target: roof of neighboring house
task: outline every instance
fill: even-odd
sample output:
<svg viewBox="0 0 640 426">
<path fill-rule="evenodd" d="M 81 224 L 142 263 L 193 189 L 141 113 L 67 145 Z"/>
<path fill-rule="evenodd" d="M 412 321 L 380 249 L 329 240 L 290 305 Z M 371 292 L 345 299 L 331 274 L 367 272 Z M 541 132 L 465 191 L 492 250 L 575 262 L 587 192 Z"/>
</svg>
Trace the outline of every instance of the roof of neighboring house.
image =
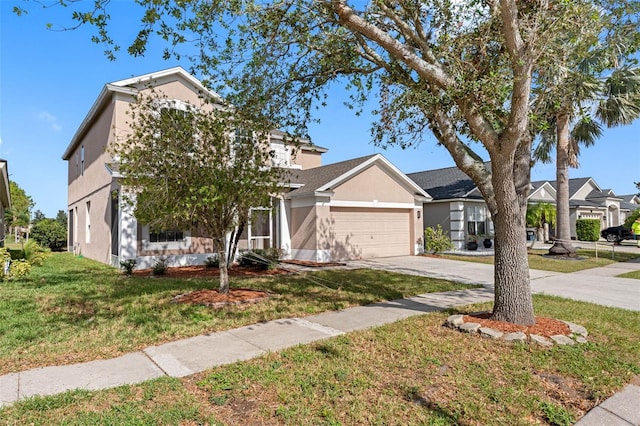
<svg viewBox="0 0 640 426">
<path fill-rule="evenodd" d="M 92 122 L 103 108 L 111 101 L 113 94 L 118 93 L 134 96 L 139 92 L 137 86 L 143 84 L 147 85 L 152 81 L 173 76 L 181 77 L 188 81 L 202 93 L 212 97 L 217 101 L 221 102 L 222 98 L 216 93 L 208 89 L 196 78 L 181 67 L 177 66 L 172 68 L 125 79 L 106 84 L 103 88 L 89 111 L 78 128 L 71 141 L 63 154 L 62 159 L 67 160 L 69 159 Z"/>
<path fill-rule="evenodd" d="M 640 208 L 640 205 L 635 203 L 629 202 L 623 200 L 621 201 L 620 202 L 620 208 L 624 210 L 628 210 L 632 212 Z"/>
<path fill-rule="evenodd" d="M 456 166 L 451 167 L 407 174 L 407 176 L 436 200 L 469 197 L 469 193 L 477 187 L 470 178 Z M 476 195 L 470 198 L 478 198 Z"/>
<path fill-rule="evenodd" d="M 304 170 L 289 170 L 289 182 L 293 185 L 303 185 L 293 190 L 287 194 L 287 198 L 313 195 L 318 191 L 327 191 L 332 189 L 363 169 L 376 162 L 380 163 L 390 169 L 403 179 L 407 184 L 415 190 L 415 194 L 425 198 L 432 198 L 427 193 L 388 161 L 380 153 L 366 156 Z"/>
<path fill-rule="evenodd" d="M 619 198 L 622 198 L 623 201 L 629 203 L 640 205 L 640 196 L 637 194 L 630 194 L 628 195 L 620 195 Z"/>
</svg>

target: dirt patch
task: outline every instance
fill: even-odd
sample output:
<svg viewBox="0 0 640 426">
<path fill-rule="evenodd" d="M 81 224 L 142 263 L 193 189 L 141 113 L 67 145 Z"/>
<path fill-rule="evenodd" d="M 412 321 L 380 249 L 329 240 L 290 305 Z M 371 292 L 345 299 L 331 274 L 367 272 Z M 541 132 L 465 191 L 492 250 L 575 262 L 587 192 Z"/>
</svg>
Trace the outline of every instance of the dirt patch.
<svg viewBox="0 0 640 426">
<path fill-rule="evenodd" d="M 484 312 L 465 315 L 463 318 L 464 322 L 478 323 L 483 327 L 487 327 L 505 333 L 523 332 L 528 336 L 532 334 L 543 336 L 549 338 L 555 335 L 571 335 L 570 329 L 566 324 L 559 320 L 545 317 L 535 317 L 535 324 L 530 326 L 523 326 L 501 321 L 490 320 L 491 312 Z"/>
<path fill-rule="evenodd" d="M 267 292 L 248 289 L 229 289 L 229 294 L 222 294 L 216 290 L 208 289 L 201 289 L 179 295 L 172 299 L 172 303 L 181 303 L 201 305 L 212 307 L 220 307 L 233 304 L 233 305 L 257 303 L 270 297 Z"/>
<path fill-rule="evenodd" d="M 218 277 L 220 273 L 218 268 L 210 268 L 203 265 L 195 265 L 191 266 L 168 267 L 163 275 L 153 275 L 152 269 L 142 269 L 133 271 L 133 275 L 141 277 L 149 276 L 169 278 L 187 278 L 210 277 Z M 229 276 L 270 276 L 290 273 L 288 271 L 280 269 L 267 270 L 256 267 L 246 267 L 238 265 L 234 265 L 228 269 Z"/>
</svg>

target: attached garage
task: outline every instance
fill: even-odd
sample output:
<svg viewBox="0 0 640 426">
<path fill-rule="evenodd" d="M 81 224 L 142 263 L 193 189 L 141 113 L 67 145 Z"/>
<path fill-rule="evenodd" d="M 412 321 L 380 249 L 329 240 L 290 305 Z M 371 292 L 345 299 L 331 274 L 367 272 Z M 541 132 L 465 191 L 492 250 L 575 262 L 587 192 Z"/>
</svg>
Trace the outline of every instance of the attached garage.
<svg viewBox="0 0 640 426">
<path fill-rule="evenodd" d="M 412 210 L 406 209 L 371 209 L 331 207 L 330 212 L 334 234 L 331 258 L 336 259 L 351 259 L 406 255 L 414 255 L 414 246 L 411 241 L 413 231 L 411 226 Z"/>
<path fill-rule="evenodd" d="M 413 255 L 421 251 L 423 246 L 422 223 L 422 204 L 431 197 L 378 153 L 374 155 L 300 171 L 292 175 L 291 182 L 298 186 L 285 196 L 289 208 L 284 226 L 288 226 L 290 233 L 290 258 L 323 262 L 329 261 Z"/>
</svg>

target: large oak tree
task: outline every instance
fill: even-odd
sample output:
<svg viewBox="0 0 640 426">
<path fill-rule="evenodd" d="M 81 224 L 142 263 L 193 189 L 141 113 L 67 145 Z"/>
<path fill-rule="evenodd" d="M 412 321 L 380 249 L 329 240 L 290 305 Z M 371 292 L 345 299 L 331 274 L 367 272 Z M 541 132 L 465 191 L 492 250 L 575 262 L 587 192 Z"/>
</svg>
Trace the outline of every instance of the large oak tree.
<svg viewBox="0 0 640 426">
<path fill-rule="evenodd" d="M 380 103 L 373 129 L 375 143 L 408 146 L 420 140 L 430 131 L 453 158 L 457 166 L 471 178 L 482 193 L 495 224 L 495 290 L 494 319 L 529 325 L 534 322 L 525 237 L 526 202 L 529 189 L 533 133 L 530 127 L 532 92 L 540 63 L 549 63 L 560 53 L 554 50 L 560 38 L 581 29 L 574 24 L 594 2 L 496 0 L 492 1 L 411 0 L 352 2 L 345 0 L 283 0 L 276 2 L 252 1 L 141 0 L 143 28 L 127 50 L 134 55 L 143 55 L 149 38 L 157 36 L 167 41 L 166 57 L 179 53 L 182 44 L 194 71 L 238 108 L 258 122 L 269 120 L 291 132 L 303 134 L 316 106 L 323 103 L 329 89 L 342 84 L 351 94 L 354 107 L 376 97 Z M 108 54 L 116 53 L 116 42 L 109 34 L 108 0 L 96 0 L 90 11 L 73 15 L 79 23 L 97 26 L 96 40 L 113 45 Z M 491 160 L 491 171 L 486 167 L 481 157 L 485 151 Z"/>
</svg>

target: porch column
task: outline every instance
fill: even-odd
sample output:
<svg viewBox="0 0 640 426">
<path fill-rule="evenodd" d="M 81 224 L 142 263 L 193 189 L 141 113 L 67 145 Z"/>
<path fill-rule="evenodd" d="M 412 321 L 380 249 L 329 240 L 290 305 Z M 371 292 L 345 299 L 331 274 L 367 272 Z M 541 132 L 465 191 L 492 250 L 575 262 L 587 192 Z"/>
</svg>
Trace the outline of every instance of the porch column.
<svg viewBox="0 0 640 426">
<path fill-rule="evenodd" d="M 450 203 L 450 227 L 451 240 L 455 249 L 461 250 L 465 250 L 465 218 L 464 203 L 459 201 Z"/>
<path fill-rule="evenodd" d="M 283 250 L 283 258 L 291 258 L 291 238 L 289 226 L 289 222 L 287 212 L 286 204 L 284 198 L 280 198 L 278 211 L 279 215 L 278 217 L 279 221 L 278 223 L 280 239 L 279 244 L 279 248 Z"/>
<path fill-rule="evenodd" d="M 118 202 L 120 203 L 120 247 L 119 254 L 120 260 L 132 259 L 136 259 L 137 255 L 137 221 L 134 215 L 134 207 L 122 199 L 122 191 L 121 191 Z"/>
</svg>

